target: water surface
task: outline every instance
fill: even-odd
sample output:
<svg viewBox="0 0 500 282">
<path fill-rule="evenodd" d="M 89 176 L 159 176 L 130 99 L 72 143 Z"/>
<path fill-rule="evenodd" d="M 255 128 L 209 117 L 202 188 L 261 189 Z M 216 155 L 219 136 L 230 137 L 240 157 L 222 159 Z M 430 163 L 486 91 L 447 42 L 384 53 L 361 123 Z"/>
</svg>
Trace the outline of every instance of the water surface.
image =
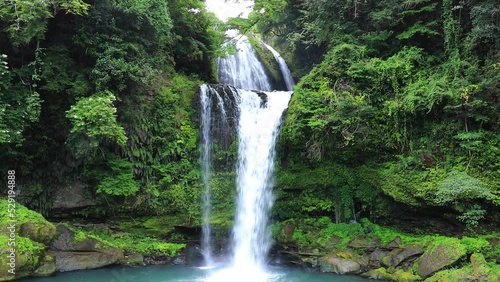
<svg viewBox="0 0 500 282">
<path fill-rule="evenodd" d="M 222 280 L 218 280 L 217 275 L 224 271 L 224 269 L 205 269 L 193 267 L 177 266 L 163 266 L 134 267 L 120 266 L 90 270 L 58 273 L 54 276 L 49 277 L 24 279 L 19 281 L 26 282 L 133 282 L 197 282 L 214 281 L 257 282 L 259 278 L 248 275 L 241 275 Z M 270 268 L 266 282 L 360 282 L 369 280 L 354 276 L 344 276 L 331 274 L 312 272 L 305 270 L 298 269 L 280 268 Z"/>
</svg>

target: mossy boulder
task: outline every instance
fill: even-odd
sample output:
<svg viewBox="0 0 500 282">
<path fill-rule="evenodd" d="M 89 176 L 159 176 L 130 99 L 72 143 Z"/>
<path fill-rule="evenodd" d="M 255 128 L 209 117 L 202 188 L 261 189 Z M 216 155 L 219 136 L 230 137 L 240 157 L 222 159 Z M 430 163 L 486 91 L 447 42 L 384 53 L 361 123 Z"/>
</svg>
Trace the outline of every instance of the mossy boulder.
<svg viewBox="0 0 500 282">
<path fill-rule="evenodd" d="M 8 235 L 0 234 L 0 281 L 8 281 L 30 276 L 37 268 L 41 259 L 45 254 L 45 248 L 42 244 L 31 241 L 29 238 L 15 236 L 15 246 L 8 246 L 9 239 Z"/>
<path fill-rule="evenodd" d="M 472 263 L 461 268 L 440 271 L 425 280 L 425 282 L 453 282 L 457 281 L 464 282 L 496 282 L 500 281 L 500 265 L 491 265 L 486 262 L 482 254 L 472 254 L 470 260 Z"/>
<path fill-rule="evenodd" d="M 371 279 L 384 280 L 403 282 L 419 281 L 422 279 L 418 276 L 409 271 L 405 271 L 401 269 L 388 269 L 381 267 L 382 268 L 373 269 L 361 275 L 363 277 Z"/>
<path fill-rule="evenodd" d="M 322 272 L 342 274 L 356 274 L 360 272 L 361 268 L 360 264 L 357 261 L 349 259 L 345 259 L 334 257 L 326 257 L 319 260 L 320 271 Z"/>
<path fill-rule="evenodd" d="M 3 220 L 0 223 L 0 281 L 7 281 L 38 274 L 41 275 L 51 275 L 55 270 L 46 262 L 50 260 L 50 254 L 47 253 L 48 244 L 52 241 L 56 233 L 54 225 L 49 222 L 41 215 L 24 207 L 18 203 L 10 203 L 5 199 L 0 199 L 0 216 Z M 11 259 L 11 252 L 15 255 Z M 16 268 L 11 270 L 11 266 Z"/>
<path fill-rule="evenodd" d="M 388 253 L 388 252 L 383 250 L 377 249 L 367 255 L 366 254 L 366 259 L 368 262 L 369 267 L 374 268 L 379 268 L 381 265 L 381 261 Z"/>
<path fill-rule="evenodd" d="M 381 244 L 381 238 L 380 238 L 376 236 L 366 236 L 362 235 L 364 236 L 357 236 L 350 240 L 347 246 L 355 249 L 368 250 L 373 250 L 379 248 L 380 248 Z"/>
<path fill-rule="evenodd" d="M 120 262 L 123 264 L 132 265 L 144 265 L 144 255 L 139 253 L 133 253 L 125 256 L 124 255 L 124 259 Z"/>
<path fill-rule="evenodd" d="M 136 230 L 140 230 L 142 232 L 146 235 L 156 238 L 167 238 L 173 234 L 175 234 L 175 226 L 182 226 L 184 222 L 182 218 L 177 216 L 166 216 L 162 217 L 137 218 L 133 220 L 122 220 L 114 222 L 112 220 L 111 223 L 120 231 L 125 232 L 132 233 Z"/>
<path fill-rule="evenodd" d="M 56 256 L 54 252 L 50 251 L 48 251 L 45 255 L 45 256 L 42 260 L 39 266 L 32 275 L 33 276 L 49 276 L 55 273 L 56 271 Z"/>
<path fill-rule="evenodd" d="M 7 221 L 11 219 L 15 221 L 15 228 L 18 235 L 46 245 L 50 244 L 56 234 L 56 229 L 54 225 L 46 220 L 42 215 L 23 206 L 16 202 L 14 207 L 9 205 L 9 202 L 4 199 L 0 199 L 0 218 L 3 218 L 7 220 L 0 221 L 0 234 L 7 234 L 7 228 L 11 222 Z M 15 212 L 9 214 L 9 210 L 14 210 Z"/>
<path fill-rule="evenodd" d="M 362 274 L 361 275 L 361 276 L 369 279 L 380 280 L 392 280 L 392 275 L 389 273 L 388 273 L 386 269 L 382 267 L 379 268 L 370 270 Z"/>
<path fill-rule="evenodd" d="M 470 259 L 473 269 L 473 275 L 477 277 L 487 277 L 490 271 L 491 270 L 486 261 L 483 255 L 479 253 L 475 253 L 471 255 Z"/>
<path fill-rule="evenodd" d="M 423 253 L 424 251 L 422 247 L 417 245 L 408 245 L 404 247 L 399 249 L 394 249 L 380 260 L 381 264 L 388 267 L 400 265 L 402 262 L 410 258 L 414 257 Z"/>
<path fill-rule="evenodd" d="M 456 262 L 466 254 L 466 247 L 460 243 L 460 240 L 455 238 L 449 238 L 430 246 L 420 258 L 418 259 L 416 267 L 416 271 L 420 276 L 424 278 L 428 277 L 434 273 L 444 268 L 452 265 Z"/>
<path fill-rule="evenodd" d="M 367 262 L 363 259 L 358 259 L 355 253 L 348 251 L 339 251 L 339 252 L 326 255 L 322 257 L 318 260 L 319 267 L 321 272 L 330 272 L 340 274 L 356 274 L 360 273 L 362 268 L 366 266 Z"/>
<path fill-rule="evenodd" d="M 27 222 L 22 224 L 20 228 L 19 234 L 24 237 L 28 237 L 34 241 L 42 243 L 46 245 L 50 244 L 56 234 L 56 229 L 54 225 L 48 222 L 44 223 L 39 223 Z"/>
<path fill-rule="evenodd" d="M 400 248 L 401 244 L 402 244 L 401 237 L 398 236 L 390 242 L 386 245 L 385 244 L 385 248 L 390 249 L 395 249 Z"/>
<path fill-rule="evenodd" d="M 62 224 L 57 226 L 57 230 L 60 235 L 53 242 L 51 247 L 54 251 L 56 255 L 56 269 L 59 271 L 68 271 L 98 268 L 105 266 L 110 265 L 123 261 L 124 257 L 123 251 L 95 238 L 89 236 L 82 232 L 74 231 L 67 226 Z"/>
</svg>

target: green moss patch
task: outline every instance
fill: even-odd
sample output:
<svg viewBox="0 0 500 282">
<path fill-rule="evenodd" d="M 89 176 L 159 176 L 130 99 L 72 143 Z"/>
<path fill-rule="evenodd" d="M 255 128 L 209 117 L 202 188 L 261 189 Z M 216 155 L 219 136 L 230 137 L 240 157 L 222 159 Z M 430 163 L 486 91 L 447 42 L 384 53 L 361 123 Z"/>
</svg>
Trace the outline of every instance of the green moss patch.
<svg viewBox="0 0 500 282">
<path fill-rule="evenodd" d="M 100 244 L 96 244 L 95 248 L 103 247 L 101 248 L 111 247 L 119 249 L 128 254 L 138 253 L 146 255 L 159 255 L 174 256 L 178 254 L 180 250 L 184 249 L 186 245 L 184 244 L 171 243 L 142 234 L 136 233 L 137 234 L 123 233 L 116 233 L 109 230 L 86 230 L 79 228 L 71 227 L 72 231 L 75 232 L 75 241 L 77 236 L 84 238 L 91 238 L 97 240 Z"/>
</svg>

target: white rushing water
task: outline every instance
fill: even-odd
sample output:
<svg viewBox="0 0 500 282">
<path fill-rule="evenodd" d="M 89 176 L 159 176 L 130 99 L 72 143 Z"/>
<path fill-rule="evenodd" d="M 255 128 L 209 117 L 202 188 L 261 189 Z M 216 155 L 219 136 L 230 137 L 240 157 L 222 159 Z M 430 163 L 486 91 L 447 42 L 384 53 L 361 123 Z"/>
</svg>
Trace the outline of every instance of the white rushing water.
<svg viewBox="0 0 500 282">
<path fill-rule="evenodd" d="M 291 72 L 286 62 L 278 52 L 268 44 L 264 43 L 267 49 L 271 51 L 275 59 L 279 65 L 284 81 L 288 91 L 292 91 L 295 84 L 294 83 Z"/>
<path fill-rule="evenodd" d="M 246 36 L 237 35 L 238 39 L 236 45 L 238 50 L 236 53 L 225 58 L 217 58 L 217 70 L 220 82 L 226 84 L 232 85 L 239 89 L 252 90 L 272 91 L 272 87 L 263 65 L 257 56 L 256 52 L 251 45 Z"/>
<path fill-rule="evenodd" d="M 202 211 L 203 215 L 202 228 L 202 252 L 206 266 L 214 266 L 214 261 L 212 255 L 212 241 L 210 220 L 211 218 L 211 187 L 210 183 L 212 167 L 212 154 L 214 138 L 213 132 L 222 128 L 227 128 L 228 126 L 226 107 L 226 103 L 230 105 L 230 101 L 225 101 L 219 92 L 210 85 L 202 84 L 200 88 L 201 118 L 201 127 L 202 139 L 200 159 L 204 189 L 202 201 Z M 213 101 L 213 96 L 215 96 L 215 101 Z M 224 140 L 218 140 L 219 143 Z"/>
<path fill-rule="evenodd" d="M 202 235 L 202 249 L 205 262 L 206 265 L 213 265 L 211 245 L 211 230 L 210 226 L 211 210 L 211 190 L 210 186 L 211 164 L 211 149 L 212 145 L 211 134 L 211 112 L 212 104 L 209 95 L 209 86 L 205 85 L 200 85 L 200 95 L 202 116 L 201 123 L 202 139 L 201 158 L 200 160 L 202 168 L 202 176 L 205 189 L 202 202 L 203 212 Z"/>
<path fill-rule="evenodd" d="M 288 91 L 273 91 L 270 78 L 266 74 L 264 66 L 259 60 L 256 52 L 249 42 L 247 37 L 237 34 L 237 54 L 217 59 L 217 70 L 220 82 L 237 88 L 225 88 L 223 96 L 230 95 L 235 99 L 225 99 L 212 86 L 201 86 L 202 112 L 202 119 L 215 119 L 208 112 L 213 110 L 204 107 L 215 107 L 216 103 L 221 110 L 217 115 L 226 115 L 224 108 L 237 112 L 238 159 L 237 168 L 237 192 L 235 222 L 233 226 L 230 267 L 223 269 L 208 277 L 207 281 L 274 281 L 277 275 L 266 271 L 266 259 L 271 246 L 271 235 L 267 229 L 268 215 L 273 203 L 273 195 L 272 190 L 276 139 L 278 135 L 282 116 L 287 107 L 292 94 L 293 82 L 290 71 L 281 57 L 272 47 L 265 45 L 273 54 L 282 72 Z M 210 231 L 210 151 L 202 151 L 202 161 L 209 163 L 203 169 L 205 183 L 203 245 L 206 263 L 211 264 Z M 224 12 L 233 11 L 233 6 L 239 4 L 247 6 L 242 9 L 248 11 L 248 6 L 254 1 L 214 0 L 207 0 L 207 8 L 215 12 L 222 19 L 226 19 Z M 212 137 L 210 131 L 210 121 L 202 120 L 202 130 L 205 150 L 211 148 Z M 236 100 L 236 105 L 223 105 Z M 249 90 L 259 90 L 259 94 L 254 91 Z M 211 102 L 209 97 L 215 97 Z"/>
<path fill-rule="evenodd" d="M 237 191 L 237 207 L 232 235 L 232 243 L 231 247 L 232 253 L 230 267 L 222 270 L 207 278 L 207 281 L 251 281 L 255 282 L 264 281 L 272 281 L 276 279 L 276 273 L 267 272 L 266 261 L 271 244 L 271 234 L 267 228 L 268 220 L 268 215 L 273 203 L 273 195 L 272 191 L 276 141 L 278 136 L 283 113 L 287 109 L 292 92 L 286 91 L 260 92 L 260 96 L 254 91 L 236 89 L 232 94 L 235 95 L 239 112 L 238 127 L 238 136 Z M 251 277 L 251 280 L 245 280 L 245 278 Z"/>
<path fill-rule="evenodd" d="M 253 91 L 240 91 L 240 114 L 238 132 L 239 147 L 238 151 L 237 182 L 238 196 L 237 203 L 236 220 L 233 232 L 233 266 L 237 269 L 242 269 L 248 267 L 264 268 L 267 254 L 271 245 L 271 238 L 266 229 L 268 220 L 268 214 L 273 202 L 272 184 L 274 167 L 275 145 L 283 112 L 287 108 L 292 92 L 266 92 L 267 98 L 266 104 L 262 106 L 263 100 Z"/>
</svg>

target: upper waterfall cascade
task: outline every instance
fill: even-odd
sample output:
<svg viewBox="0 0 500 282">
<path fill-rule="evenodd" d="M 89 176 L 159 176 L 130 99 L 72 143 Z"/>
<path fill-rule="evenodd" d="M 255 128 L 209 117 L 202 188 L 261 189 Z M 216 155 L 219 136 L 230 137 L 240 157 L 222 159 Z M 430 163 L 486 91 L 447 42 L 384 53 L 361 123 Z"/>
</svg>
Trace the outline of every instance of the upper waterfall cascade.
<svg viewBox="0 0 500 282">
<path fill-rule="evenodd" d="M 268 44 L 264 43 L 264 44 L 268 50 L 272 53 L 279 66 L 288 91 L 293 91 L 294 83 L 292 75 L 290 70 L 286 62 L 278 52 Z"/>
<path fill-rule="evenodd" d="M 217 70 L 220 82 L 226 84 L 232 85 L 239 89 L 252 90 L 272 91 L 272 88 L 270 80 L 266 74 L 264 66 L 257 56 L 257 54 L 248 40 L 247 36 L 240 36 L 236 43 L 237 50 L 236 54 L 223 58 L 217 58 Z"/>
</svg>

